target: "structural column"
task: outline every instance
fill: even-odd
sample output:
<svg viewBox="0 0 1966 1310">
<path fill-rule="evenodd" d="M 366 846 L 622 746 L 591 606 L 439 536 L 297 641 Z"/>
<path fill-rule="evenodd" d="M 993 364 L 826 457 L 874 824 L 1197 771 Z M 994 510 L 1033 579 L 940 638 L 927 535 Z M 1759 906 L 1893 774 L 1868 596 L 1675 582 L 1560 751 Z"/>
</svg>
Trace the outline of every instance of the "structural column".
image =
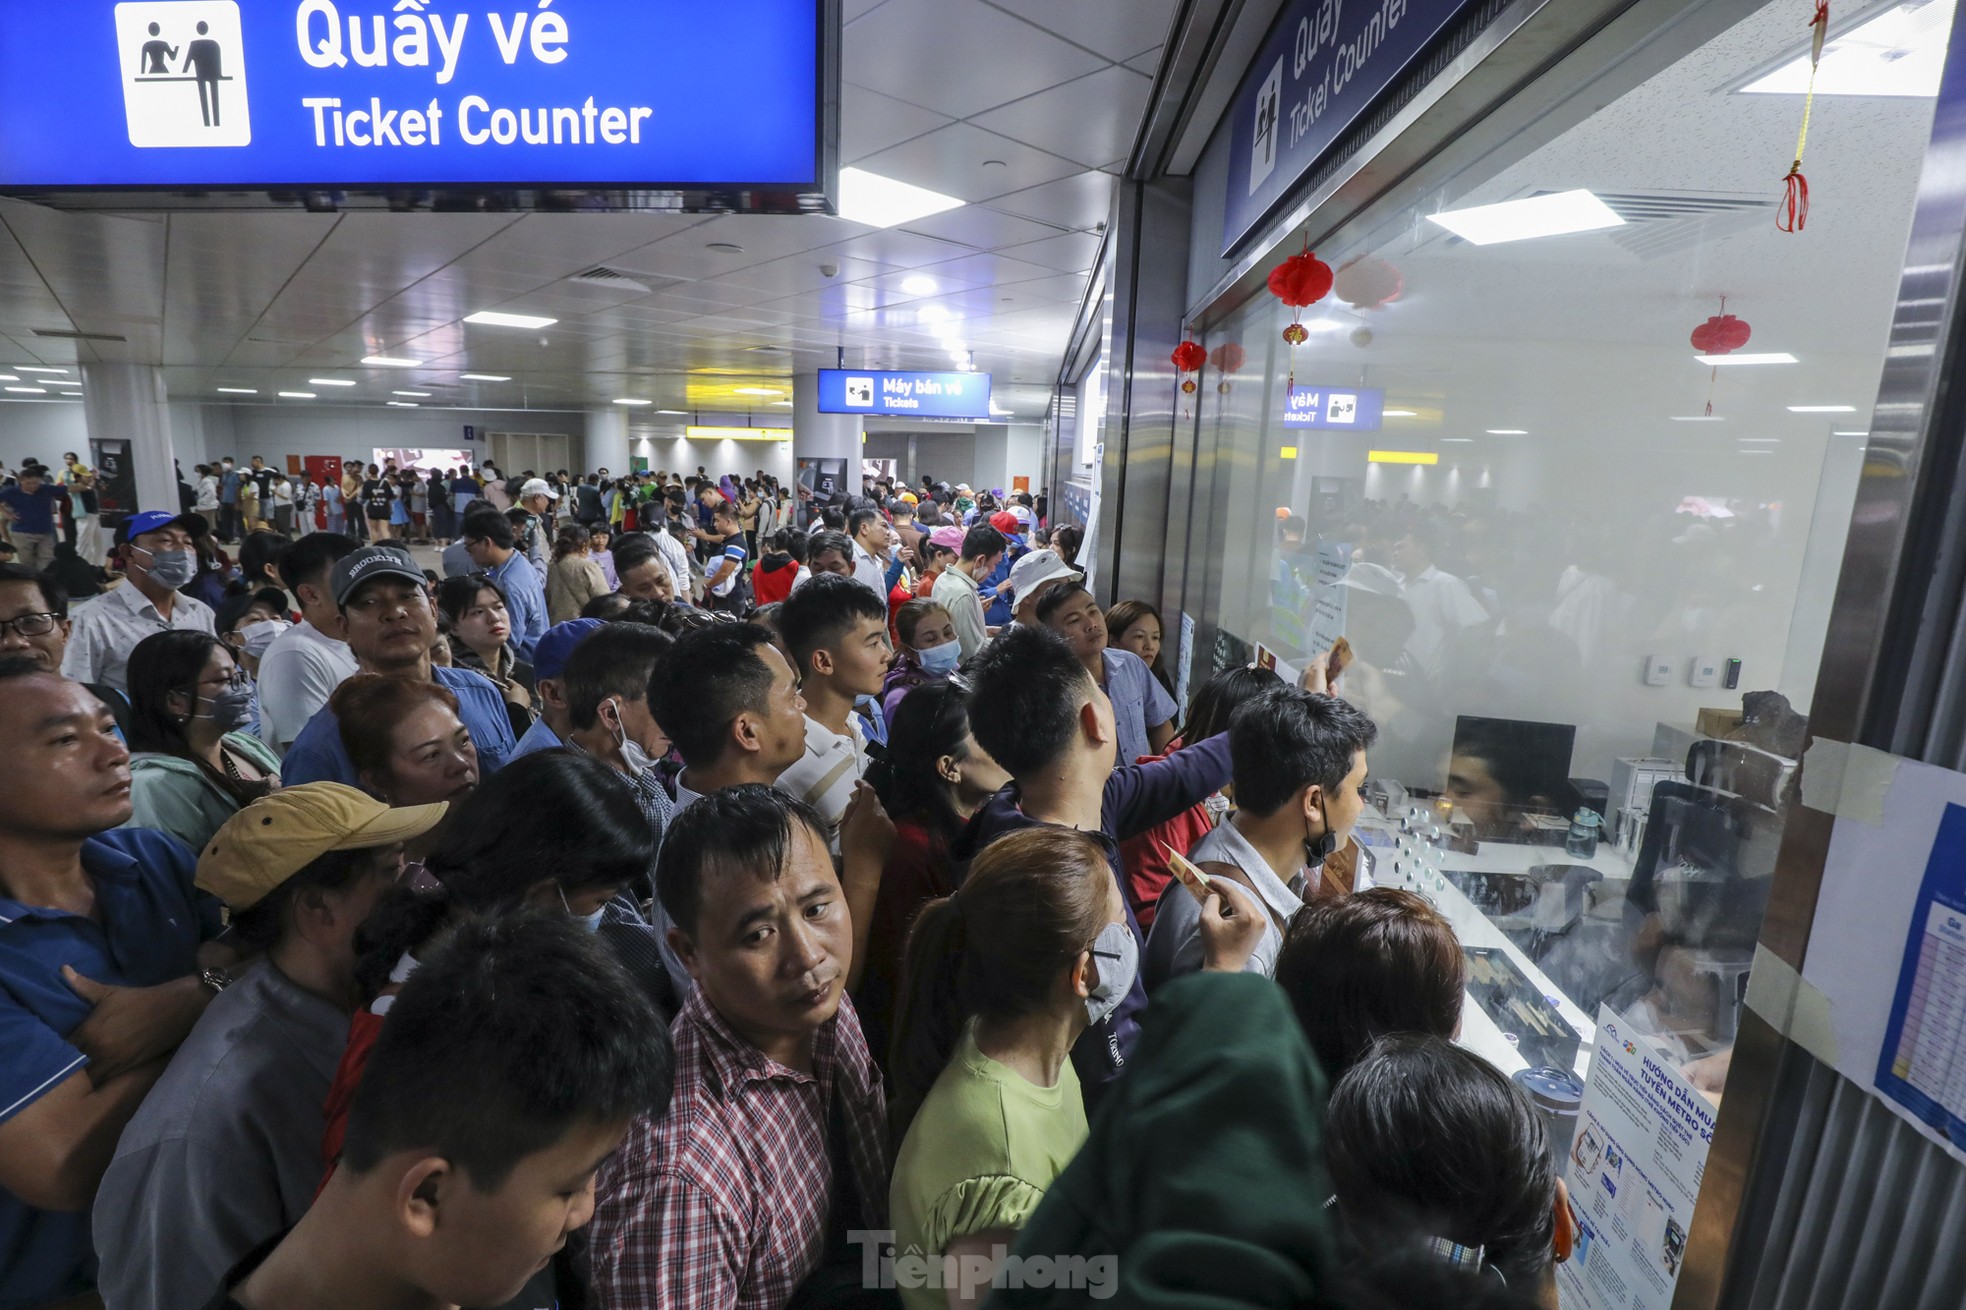
<svg viewBox="0 0 1966 1310">
<path fill-rule="evenodd" d="M 177 511 L 181 508 L 167 395 L 161 370 L 149 365 L 106 363 L 82 365 L 85 422 L 90 442 L 128 441 L 137 509 Z M 102 453 L 94 452 L 84 460 L 92 465 L 102 459 Z"/>
<path fill-rule="evenodd" d="M 628 416 L 624 408 L 610 405 L 589 408 L 586 414 L 581 472 L 595 472 L 605 467 L 612 477 L 622 475 L 630 469 Z"/>
<path fill-rule="evenodd" d="M 828 476 L 840 479 L 831 489 L 838 495 L 858 495 L 860 486 L 859 471 L 863 445 L 862 420 L 859 415 L 821 414 L 818 409 L 817 373 L 800 373 L 794 380 L 794 456 L 796 475 L 802 487 L 824 502 Z M 807 460 L 820 461 L 815 467 L 805 464 Z"/>
</svg>

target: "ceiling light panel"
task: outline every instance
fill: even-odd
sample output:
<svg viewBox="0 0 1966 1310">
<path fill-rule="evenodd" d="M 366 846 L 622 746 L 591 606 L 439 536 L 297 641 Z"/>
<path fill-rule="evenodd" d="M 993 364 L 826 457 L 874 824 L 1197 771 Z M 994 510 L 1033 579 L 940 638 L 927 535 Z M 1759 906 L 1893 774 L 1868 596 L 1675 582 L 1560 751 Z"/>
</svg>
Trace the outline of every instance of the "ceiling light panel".
<svg viewBox="0 0 1966 1310">
<path fill-rule="evenodd" d="M 558 318 L 492 311 L 482 311 L 464 317 L 464 322 L 477 325 L 532 329 L 545 328 L 558 322 Z"/>
<path fill-rule="evenodd" d="M 1765 352 L 1761 353 L 1736 353 L 1728 355 L 1696 355 L 1694 360 L 1703 365 L 1716 367 L 1729 366 L 1785 365 L 1798 363 L 1797 358 L 1788 352 Z"/>
<path fill-rule="evenodd" d="M 1814 94 L 1826 96 L 1937 97 L 1953 14 L 1953 0 L 1928 0 L 1922 4 L 1886 4 L 1874 16 L 1827 42 L 1814 79 Z M 1791 60 L 1740 88 L 1741 93 L 1803 95 L 1810 90 L 1811 61 L 1808 42 L 1804 40 Z"/>
<path fill-rule="evenodd" d="M 1624 220 L 1588 190 L 1579 189 L 1429 215 L 1429 221 L 1476 245 L 1488 245 L 1623 226 Z"/>
<path fill-rule="evenodd" d="M 841 218 L 879 228 L 888 228 L 962 206 L 965 202 L 954 197 L 859 169 L 849 167 L 840 169 L 838 211 Z"/>
</svg>

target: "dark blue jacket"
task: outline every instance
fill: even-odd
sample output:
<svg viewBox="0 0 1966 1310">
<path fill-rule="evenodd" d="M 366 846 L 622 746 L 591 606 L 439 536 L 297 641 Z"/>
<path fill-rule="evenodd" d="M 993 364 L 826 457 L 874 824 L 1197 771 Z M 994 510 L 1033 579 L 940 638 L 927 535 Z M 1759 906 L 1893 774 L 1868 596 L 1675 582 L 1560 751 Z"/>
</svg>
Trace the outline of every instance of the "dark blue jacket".
<svg viewBox="0 0 1966 1310">
<path fill-rule="evenodd" d="M 1185 748 L 1158 762 L 1117 767 L 1106 784 L 1102 807 L 1102 831 L 1088 834 L 1100 843 L 1124 902 L 1125 875 L 1118 843 L 1175 817 L 1231 782 L 1232 770 L 1226 732 Z M 1089 1103 L 1095 1102 L 1105 1086 L 1122 1073 L 1139 1031 L 1139 1015 L 1148 1001 L 1144 985 L 1137 972 L 1130 991 L 1112 1017 L 1088 1029 L 1075 1045 L 1071 1056 Z M 977 811 L 952 847 L 952 856 L 964 866 L 988 843 L 1004 835 L 1042 822 L 1023 813 L 1018 785 L 1013 781 Z M 1125 920 L 1144 947 L 1144 936 L 1128 903 Z"/>
</svg>

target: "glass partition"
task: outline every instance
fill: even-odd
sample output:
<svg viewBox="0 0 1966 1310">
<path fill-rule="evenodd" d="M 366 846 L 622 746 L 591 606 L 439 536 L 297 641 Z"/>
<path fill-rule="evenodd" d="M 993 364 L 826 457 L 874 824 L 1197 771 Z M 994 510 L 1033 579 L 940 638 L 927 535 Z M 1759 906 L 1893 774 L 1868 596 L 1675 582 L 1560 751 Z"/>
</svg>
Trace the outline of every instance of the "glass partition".
<svg viewBox="0 0 1966 1310">
<path fill-rule="evenodd" d="M 1264 294 L 1212 326 L 1198 418 L 1209 557 L 1190 560 L 1188 604 L 1215 622 L 1214 664 L 1274 656 L 1288 669 L 1345 642 L 1340 691 L 1376 718 L 1367 831 L 1376 881 L 1419 889 L 1451 914 L 1471 955 L 1469 1038 L 1505 1066 L 1583 1067 L 1599 1005 L 1609 1004 L 1688 1065 L 1730 1046 L 1765 902 L 1881 370 L 1952 5 L 1872 5 L 1831 32 L 1839 73 L 1819 81 L 1806 163 L 1816 203 L 1802 232 L 1777 230 L 1778 202 L 1804 104 L 1792 71 L 1809 44 L 1793 3 L 1773 3 L 1541 146 L 1500 152 L 1428 194 L 1389 198 L 1358 245 L 1316 252 L 1338 272 L 1335 292 L 1302 313 L 1303 343 L 1284 340 L 1296 313 Z M 1902 77 L 1866 76 L 1875 60 L 1896 61 Z"/>
</svg>

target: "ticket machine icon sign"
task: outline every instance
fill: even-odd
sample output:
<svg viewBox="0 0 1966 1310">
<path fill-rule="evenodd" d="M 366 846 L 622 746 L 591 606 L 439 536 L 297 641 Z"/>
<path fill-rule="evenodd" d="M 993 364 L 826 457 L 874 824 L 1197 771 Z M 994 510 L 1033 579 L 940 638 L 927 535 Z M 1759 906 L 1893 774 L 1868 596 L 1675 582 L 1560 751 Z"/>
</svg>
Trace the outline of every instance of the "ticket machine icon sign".
<svg viewBox="0 0 1966 1310">
<path fill-rule="evenodd" d="M 844 404 L 850 407 L 872 408 L 874 403 L 874 378 L 865 376 L 848 376 L 843 380 L 844 392 Z"/>
</svg>

